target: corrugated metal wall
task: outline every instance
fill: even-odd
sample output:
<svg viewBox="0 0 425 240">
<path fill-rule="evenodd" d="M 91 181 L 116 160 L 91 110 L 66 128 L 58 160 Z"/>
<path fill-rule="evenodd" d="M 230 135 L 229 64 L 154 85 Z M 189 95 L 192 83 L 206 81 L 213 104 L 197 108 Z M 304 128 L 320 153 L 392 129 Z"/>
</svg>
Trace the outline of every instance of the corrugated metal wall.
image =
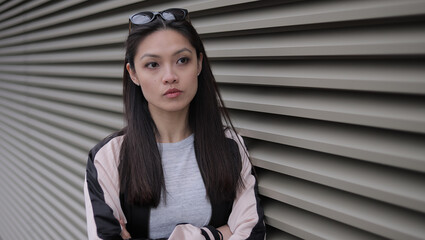
<svg viewBox="0 0 425 240">
<path fill-rule="evenodd" d="M 252 1 L 246 0 L 224 1 L 82 1 L 13 0 L 0 2 L 0 239 L 86 239 L 85 216 L 82 187 L 88 150 L 101 139 L 122 126 L 121 80 L 123 57 L 123 42 L 127 33 L 127 19 L 130 14 L 143 9 L 159 10 L 171 7 L 182 7 L 190 10 L 193 23 L 203 38 L 226 104 L 239 131 L 245 138 L 254 163 L 258 170 L 260 191 L 262 195 L 269 232 L 268 239 L 376 239 L 383 238 L 425 240 L 425 0 L 385 1 L 381 0 L 321 1 Z"/>
</svg>

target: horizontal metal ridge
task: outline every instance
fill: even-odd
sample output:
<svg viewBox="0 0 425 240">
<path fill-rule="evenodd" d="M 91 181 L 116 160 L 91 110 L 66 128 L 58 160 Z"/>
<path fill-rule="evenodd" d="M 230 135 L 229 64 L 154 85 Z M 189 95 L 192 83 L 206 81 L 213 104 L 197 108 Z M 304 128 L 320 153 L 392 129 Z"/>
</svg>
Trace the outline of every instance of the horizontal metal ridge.
<svg viewBox="0 0 425 240">
<path fill-rule="evenodd" d="M 247 143 L 251 158 L 256 167 L 295 177 L 356 194 L 421 212 L 425 212 L 425 186 L 421 183 L 425 182 L 425 176 L 417 172 L 404 170 L 357 160 L 319 152 L 261 141 L 255 141 L 249 140 Z"/>
<path fill-rule="evenodd" d="M 292 28 L 302 26 L 311 25 L 315 26 L 357 21 L 407 17 L 412 17 L 422 15 L 425 4 L 423 1 L 410 1 L 383 1 L 379 2 L 367 1 L 354 1 L 350 2 L 332 1 L 319 1 L 306 3 L 302 1 L 293 3 L 283 4 L 279 6 L 263 7 L 260 12 L 258 9 L 243 10 L 220 14 L 220 17 L 214 16 L 200 18 L 193 22 L 195 26 L 200 34 L 212 34 L 224 32 L 246 31 L 251 30 L 273 28 L 280 27 L 283 32 L 285 28 Z"/>
<path fill-rule="evenodd" d="M 236 85 L 234 86 L 224 85 L 220 88 L 226 107 L 242 110 L 254 111 L 307 118 L 361 125 L 405 131 L 421 133 L 425 133 L 425 96 L 394 95 L 373 93 L 329 91 L 310 89 L 305 89 L 269 87 L 260 88 L 258 85 L 252 87 Z"/>
<path fill-rule="evenodd" d="M 425 172 L 425 161 L 423 157 L 425 154 L 425 137 L 421 135 L 409 134 L 402 132 L 390 131 L 357 126 L 334 123 L 273 115 L 255 114 L 237 111 L 231 111 L 231 116 L 235 126 L 243 136 L 314 150 L 363 160 L 417 171 Z"/>
<path fill-rule="evenodd" d="M 312 213 L 308 211 L 285 204 L 277 201 L 264 198 L 263 203 L 267 223 L 274 227 L 304 239 L 313 239 L 334 240 L 345 239 L 349 240 L 360 239 L 387 239 L 344 224 L 322 216 Z"/>
<path fill-rule="evenodd" d="M 25 100 L 21 98 L 19 93 L 15 93 L 6 91 L 0 88 L 0 93 L 1 97 L 7 99 L 18 102 L 22 104 L 25 104 L 32 108 L 36 108 L 50 112 L 54 112 L 57 114 L 67 117 L 90 123 L 95 124 L 113 129 L 118 129 L 122 128 L 124 123 L 123 119 L 122 114 L 112 113 L 107 111 L 103 111 L 89 108 L 71 105 L 64 103 L 41 99 L 35 97 L 27 96 Z"/>
<path fill-rule="evenodd" d="M 419 238 L 425 234 L 425 217 L 421 214 L 412 211 L 362 197 L 343 191 L 337 190 L 321 185 L 267 171 L 261 171 L 259 174 L 259 190 L 261 194 L 274 199 L 294 206 L 335 220 L 381 236 L 398 239 L 404 239 Z"/>
</svg>

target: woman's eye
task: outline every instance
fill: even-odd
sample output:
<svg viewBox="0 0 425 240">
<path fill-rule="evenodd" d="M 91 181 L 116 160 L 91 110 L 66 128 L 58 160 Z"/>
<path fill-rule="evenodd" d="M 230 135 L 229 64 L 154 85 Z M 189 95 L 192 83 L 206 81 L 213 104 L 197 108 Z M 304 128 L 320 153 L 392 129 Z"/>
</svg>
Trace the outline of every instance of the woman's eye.
<svg viewBox="0 0 425 240">
<path fill-rule="evenodd" d="M 150 68 L 155 68 L 159 66 L 159 64 L 155 62 L 149 62 L 151 63 L 147 63 L 145 66 L 145 67 Z"/>
<path fill-rule="evenodd" d="M 188 62 L 189 62 L 189 58 L 185 57 L 183 57 L 178 60 L 178 64 L 184 64 Z"/>
</svg>

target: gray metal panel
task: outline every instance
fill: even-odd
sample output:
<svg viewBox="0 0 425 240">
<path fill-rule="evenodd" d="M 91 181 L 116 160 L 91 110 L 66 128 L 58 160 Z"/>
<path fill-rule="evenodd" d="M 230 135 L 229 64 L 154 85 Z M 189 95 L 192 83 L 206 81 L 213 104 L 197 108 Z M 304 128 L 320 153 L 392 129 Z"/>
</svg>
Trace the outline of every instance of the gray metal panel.
<svg viewBox="0 0 425 240">
<path fill-rule="evenodd" d="M 159 1 L 67 1 L 14 1 L 0 1 L 0 196 L 0 239 L 86 239 L 84 203 L 82 187 L 88 150 L 98 141 L 124 125 L 122 118 L 121 88 L 123 45 L 127 32 L 127 16 L 139 10 L 159 10 L 171 7 L 181 7 L 189 9 L 193 23 L 202 37 L 226 105 L 236 126 L 245 139 L 253 162 L 258 171 L 260 193 L 264 204 L 269 239 L 424 239 L 425 218 L 425 61 L 425 0 L 385 1 L 376 0 L 338 1 L 255 1 L 251 0 Z"/>
<path fill-rule="evenodd" d="M 378 61 L 367 59 L 349 59 L 333 60 L 329 59 L 311 60 L 304 60 L 300 61 L 270 61 L 264 62 L 260 61 L 232 62 L 221 61 L 213 64 L 217 81 L 224 83 L 244 84 L 286 87 L 313 88 L 320 90 L 330 89 L 362 91 L 371 92 L 398 93 L 425 94 L 425 70 L 422 62 L 413 60 L 409 61 L 397 59 L 386 59 Z"/>
<path fill-rule="evenodd" d="M 331 121 L 384 128 L 416 132 L 425 133 L 425 101 L 417 101 L 418 97 L 404 97 L 400 99 L 385 94 L 369 93 L 364 94 L 355 92 L 333 92 L 329 91 L 325 96 L 321 90 L 264 88 L 268 95 L 258 91 L 258 87 L 254 86 L 245 86 L 236 85 L 232 86 L 223 86 L 221 89 L 226 106 L 230 108 L 251 111 L 293 116 Z"/>
<path fill-rule="evenodd" d="M 425 192 L 424 187 L 425 177 L 422 173 L 409 171 L 404 171 L 398 168 L 388 167 L 360 161 L 355 159 L 311 151 L 305 149 L 279 145 L 266 142 L 250 140 L 248 145 L 253 163 L 260 168 L 276 172 L 280 174 L 295 177 L 345 191 L 353 193 L 370 198 L 422 212 L 425 212 Z"/>
</svg>

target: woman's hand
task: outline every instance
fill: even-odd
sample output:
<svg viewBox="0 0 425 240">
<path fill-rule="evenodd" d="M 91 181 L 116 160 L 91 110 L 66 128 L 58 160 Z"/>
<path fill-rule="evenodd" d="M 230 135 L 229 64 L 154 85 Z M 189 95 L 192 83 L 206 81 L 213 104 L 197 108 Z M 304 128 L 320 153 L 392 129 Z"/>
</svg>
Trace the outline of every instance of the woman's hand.
<svg viewBox="0 0 425 240">
<path fill-rule="evenodd" d="M 228 224 L 224 225 L 216 229 L 218 230 L 222 233 L 223 237 L 223 240 L 227 240 L 231 237 L 229 236 L 232 236 L 232 233 L 228 225 L 226 225 Z"/>
<path fill-rule="evenodd" d="M 122 229 L 121 233 L 121 237 L 124 239 L 130 239 L 131 237 L 130 233 L 126 230 L 125 224 L 123 220 L 121 218 L 119 221 L 121 225 Z"/>
</svg>

